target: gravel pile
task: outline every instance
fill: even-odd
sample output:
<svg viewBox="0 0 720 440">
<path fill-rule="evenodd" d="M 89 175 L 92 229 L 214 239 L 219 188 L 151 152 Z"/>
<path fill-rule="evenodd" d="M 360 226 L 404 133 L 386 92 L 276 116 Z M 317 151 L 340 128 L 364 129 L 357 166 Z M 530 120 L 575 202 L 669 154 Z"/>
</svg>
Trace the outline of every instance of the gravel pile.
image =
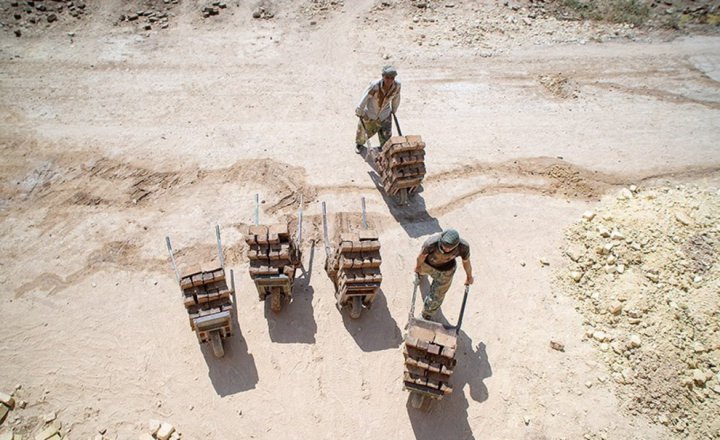
<svg viewBox="0 0 720 440">
<path fill-rule="evenodd" d="M 599 382 L 615 382 L 625 406 L 631 413 L 647 415 L 652 421 L 669 426 L 681 437 L 720 439 L 720 354 L 720 190 L 685 186 L 645 189 L 631 188 L 621 190 L 617 196 L 604 200 L 595 212 L 585 212 L 581 221 L 567 230 L 564 251 L 568 265 L 558 273 L 557 288 L 578 299 L 577 309 L 584 315 L 586 327 L 585 340 L 597 346 L 611 370 L 610 377 L 599 377 Z"/>
</svg>

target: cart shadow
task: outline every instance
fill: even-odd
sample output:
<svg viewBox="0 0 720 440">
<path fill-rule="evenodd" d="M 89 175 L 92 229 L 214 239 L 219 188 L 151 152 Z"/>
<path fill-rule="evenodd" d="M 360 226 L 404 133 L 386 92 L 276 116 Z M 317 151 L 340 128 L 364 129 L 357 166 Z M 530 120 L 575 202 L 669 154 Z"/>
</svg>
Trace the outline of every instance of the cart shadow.
<svg viewBox="0 0 720 440">
<path fill-rule="evenodd" d="M 257 370 L 253 355 L 248 352 L 248 346 L 237 326 L 234 335 L 224 340 L 224 349 L 225 353 L 222 358 L 216 358 L 209 344 L 201 344 L 201 349 L 208 368 L 208 373 L 214 388 L 218 395 L 222 397 L 254 389 L 259 379 Z"/>
<path fill-rule="evenodd" d="M 472 400 L 479 403 L 486 401 L 489 396 L 484 380 L 492 376 L 492 371 L 486 351 L 486 345 L 480 341 L 475 348 L 470 338 L 462 329 L 458 337 L 457 365 L 451 378 L 453 393 L 439 401 L 434 401 L 430 403 L 429 411 L 425 412 L 412 407 L 408 397 L 407 410 L 416 439 L 452 438 L 457 439 L 475 439 L 468 418 L 468 409 L 470 405 L 464 391 L 465 385 L 469 386 L 469 393 Z M 447 326 L 447 321 L 442 316 L 443 324 Z"/>
<path fill-rule="evenodd" d="M 392 216 L 402 227 L 405 230 L 409 237 L 416 238 L 438 232 L 442 230 L 437 219 L 431 216 L 427 211 L 424 199 L 421 195 L 423 188 L 421 186 L 418 192 L 408 197 L 408 204 L 404 206 L 399 205 L 393 197 L 386 194 L 382 184 L 381 179 L 374 162 L 374 153 L 366 153 L 365 160 L 373 170 L 367 171 L 373 183 L 389 209 Z"/>
<path fill-rule="evenodd" d="M 249 353 L 247 343 L 243 337 L 239 322 L 237 310 L 237 301 L 235 289 L 234 271 L 230 271 L 232 291 L 232 308 L 231 319 L 233 335 L 223 341 L 224 354 L 223 358 L 215 358 L 210 344 L 200 344 L 200 348 L 208 368 L 208 375 L 217 394 L 222 397 L 254 389 L 259 381 L 258 373 L 253 355 Z"/>
<path fill-rule="evenodd" d="M 311 284 L 311 276 L 315 250 L 314 242 L 310 248 L 310 254 L 308 262 L 308 267 L 304 269 L 303 275 L 295 280 L 293 288 L 293 298 L 292 302 L 284 304 L 282 310 L 277 314 L 271 311 L 269 305 L 269 297 L 265 302 L 264 312 L 268 327 L 269 336 L 272 342 L 281 343 L 291 343 L 314 344 L 317 331 L 317 324 L 314 317 L 312 302 L 314 294 L 314 289 Z"/>
<path fill-rule="evenodd" d="M 381 288 L 370 310 L 364 309 L 359 319 L 351 319 L 348 306 L 338 311 L 342 316 L 343 322 L 348 332 L 353 338 L 359 347 L 365 352 L 370 352 L 384 350 L 394 348 L 398 348 L 402 342 L 402 336 L 401 331 L 388 309 L 386 299 Z"/>
</svg>

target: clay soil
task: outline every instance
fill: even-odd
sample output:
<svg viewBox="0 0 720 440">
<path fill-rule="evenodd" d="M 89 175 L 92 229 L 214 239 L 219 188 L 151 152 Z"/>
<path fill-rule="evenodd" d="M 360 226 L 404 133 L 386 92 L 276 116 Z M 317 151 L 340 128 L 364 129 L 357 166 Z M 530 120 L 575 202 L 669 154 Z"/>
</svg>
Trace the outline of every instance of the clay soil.
<svg viewBox="0 0 720 440">
<path fill-rule="evenodd" d="M 538 2 L 448 2 L 372 1 L 230 2 L 215 15 L 202 17 L 210 2 L 131 2 L 90 0 L 76 19 L 67 7 L 51 22 L 13 18 L 11 1 L 3 1 L 0 40 L 0 329 L 0 390 L 28 403 L 10 413 L 0 430 L 12 428 L 30 438 L 42 427 L 44 415 L 55 412 L 69 438 L 137 439 L 152 418 L 172 423 L 188 439 L 396 438 L 401 439 L 600 439 L 719 438 L 711 423 L 693 423 L 694 410 L 686 408 L 682 427 L 643 410 L 613 377 L 609 355 L 586 335 L 591 324 L 581 291 L 566 293 L 552 280 L 574 268 L 564 253 L 566 232 L 605 198 L 631 185 L 655 191 L 685 185 L 697 192 L 716 195 L 720 182 L 720 39 L 714 27 L 693 31 L 565 19 L 550 9 L 539 13 Z M 422 412 L 412 408 L 402 387 L 402 340 L 410 302 L 415 257 L 427 235 L 454 226 L 470 244 L 475 276 L 460 336 L 453 394 Z M 355 104 L 363 90 L 389 62 L 398 67 L 403 96 L 398 115 L 403 133 L 421 135 L 427 144 L 427 174 L 422 191 L 404 208 L 378 190 L 376 174 L 362 156 L 354 154 Z M 320 203 L 325 201 L 331 214 L 331 234 L 359 212 L 361 196 L 366 198 L 370 223 L 381 233 L 383 294 L 357 321 L 336 309 L 333 286 L 325 272 Z M 236 287 L 236 334 L 225 342 L 226 357 L 217 360 L 190 329 L 165 247 L 165 235 L 172 237 L 180 267 L 216 263 L 214 225 L 221 226 L 227 268 L 233 269 Z M 256 193 L 261 197 L 260 221 L 288 221 L 304 200 L 303 262 L 308 275 L 296 281 L 293 301 L 275 316 L 258 297 L 248 272 L 243 234 L 254 217 Z M 442 308 L 440 320 L 455 324 L 463 295 L 460 272 Z M 169 13 L 152 24 L 142 16 L 129 22 L 126 15 L 150 9 Z M 713 234 L 707 253 L 709 265 L 718 259 L 717 228 Z M 719 347 L 703 339 L 703 359 L 716 359 Z M 703 390 L 703 407 L 713 408 L 720 394 Z M 550 340 L 564 344 L 564 352 L 551 349 Z M 717 297 L 707 303 L 717 318 Z"/>
</svg>

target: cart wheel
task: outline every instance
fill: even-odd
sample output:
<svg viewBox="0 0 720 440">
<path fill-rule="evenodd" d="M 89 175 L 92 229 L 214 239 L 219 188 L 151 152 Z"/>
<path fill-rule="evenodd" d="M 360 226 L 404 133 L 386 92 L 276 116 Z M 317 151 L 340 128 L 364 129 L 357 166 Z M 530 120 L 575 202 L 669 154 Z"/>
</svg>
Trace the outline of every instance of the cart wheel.
<svg viewBox="0 0 720 440">
<path fill-rule="evenodd" d="M 404 188 L 399 191 L 399 203 L 400 205 L 404 205 L 408 204 L 408 188 Z"/>
<path fill-rule="evenodd" d="M 350 315 L 352 319 L 357 319 L 361 316 L 362 308 L 362 296 L 355 296 L 353 297 L 352 298 L 352 307 Z"/>
<path fill-rule="evenodd" d="M 272 311 L 275 313 L 279 313 L 282 309 L 282 293 L 278 290 L 280 289 L 273 289 L 272 293 L 271 294 L 271 302 L 270 306 Z"/>
<path fill-rule="evenodd" d="M 215 357 L 220 358 L 224 356 L 224 350 L 221 335 L 219 331 L 213 331 L 210 335 L 210 340 Z"/>
<path fill-rule="evenodd" d="M 425 396 L 422 394 L 415 392 L 411 392 L 410 397 L 410 402 L 412 407 L 416 409 L 421 409 L 425 400 Z"/>
</svg>

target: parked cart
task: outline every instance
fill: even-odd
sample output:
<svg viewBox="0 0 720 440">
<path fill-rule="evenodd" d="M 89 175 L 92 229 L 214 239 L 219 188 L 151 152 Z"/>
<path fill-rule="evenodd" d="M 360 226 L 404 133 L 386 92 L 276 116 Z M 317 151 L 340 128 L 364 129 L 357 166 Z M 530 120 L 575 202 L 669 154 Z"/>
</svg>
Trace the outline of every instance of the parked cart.
<svg viewBox="0 0 720 440">
<path fill-rule="evenodd" d="M 362 228 L 355 231 L 340 231 L 337 239 L 331 242 L 328 236 L 327 216 L 325 202 L 322 203 L 323 217 L 323 230 L 326 255 L 325 269 L 336 288 L 336 300 L 338 308 L 351 307 L 350 317 L 354 319 L 359 318 L 364 307 L 369 309 L 377 296 L 382 282 L 380 244 L 378 233 L 374 230 L 368 229 L 365 206 L 365 199 L 362 198 Z"/>
<path fill-rule="evenodd" d="M 209 270 L 194 271 L 181 275 L 176 264 L 170 238 L 166 236 L 166 244 L 174 271 L 182 293 L 183 303 L 188 313 L 191 328 L 196 334 L 200 343 L 210 343 L 214 354 L 218 358 L 224 356 L 223 340 L 232 335 L 232 324 L 231 317 L 233 304 L 232 299 L 235 290 L 233 270 L 230 271 L 230 288 L 226 275 L 219 226 L 215 227 L 218 250 L 218 257 L 220 266 Z"/>
<path fill-rule="evenodd" d="M 245 239 L 248 246 L 247 256 L 250 261 L 249 273 L 256 286 L 260 301 L 265 301 L 268 296 L 270 297 L 270 309 L 276 313 L 281 312 L 283 304 L 291 299 L 296 270 L 301 266 L 302 217 L 302 197 L 298 214 L 298 228 L 296 237 L 289 234 L 289 227 L 287 223 L 264 225 L 259 225 L 259 196 L 256 194 L 256 206 L 255 225 L 249 227 Z"/>
</svg>

